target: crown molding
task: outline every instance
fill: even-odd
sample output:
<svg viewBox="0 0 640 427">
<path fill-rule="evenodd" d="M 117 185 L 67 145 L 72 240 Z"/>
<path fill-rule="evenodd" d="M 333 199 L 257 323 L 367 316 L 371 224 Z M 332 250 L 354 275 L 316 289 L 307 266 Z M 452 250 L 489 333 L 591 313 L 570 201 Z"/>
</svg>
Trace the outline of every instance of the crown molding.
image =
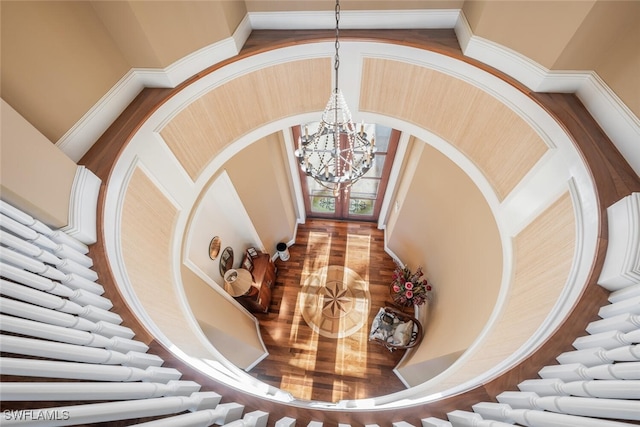
<svg viewBox="0 0 640 427">
<path fill-rule="evenodd" d="M 433 9 L 429 10 L 376 10 L 340 11 L 340 29 L 346 29 L 449 29 L 454 27 L 460 13 L 460 9 Z M 265 29 L 291 30 L 298 29 L 314 30 L 335 28 L 335 13 L 331 11 L 285 11 L 281 12 L 248 12 L 252 29 L 260 30 Z"/>
</svg>

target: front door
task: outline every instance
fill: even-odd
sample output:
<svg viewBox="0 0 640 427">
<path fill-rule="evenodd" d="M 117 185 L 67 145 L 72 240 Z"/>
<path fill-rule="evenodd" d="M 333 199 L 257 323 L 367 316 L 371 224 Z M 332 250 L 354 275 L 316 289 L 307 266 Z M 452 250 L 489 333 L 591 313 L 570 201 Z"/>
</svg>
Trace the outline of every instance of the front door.
<svg viewBox="0 0 640 427">
<path fill-rule="evenodd" d="M 376 153 L 373 166 L 364 176 L 349 188 L 342 191 L 337 195 L 319 184 L 313 178 L 306 176 L 299 167 L 306 212 L 306 216 L 312 218 L 327 218 L 341 220 L 377 221 L 388 181 L 389 175 L 396 151 L 400 135 L 399 131 L 380 125 L 375 125 Z M 294 140 L 297 140 L 301 132 L 300 127 L 296 125 L 293 129 Z"/>
</svg>

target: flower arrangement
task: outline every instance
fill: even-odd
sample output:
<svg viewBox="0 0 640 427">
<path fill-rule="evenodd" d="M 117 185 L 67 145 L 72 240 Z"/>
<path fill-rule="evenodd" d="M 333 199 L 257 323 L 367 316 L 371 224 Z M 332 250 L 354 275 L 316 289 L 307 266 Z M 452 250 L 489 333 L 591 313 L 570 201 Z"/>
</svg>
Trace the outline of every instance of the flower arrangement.
<svg viewBox="0 0 640 427">
<path fill-rule="evenodd" d="M 398 266 L 395 270 L 392 276 L 391 289 L 391 296 L 396 304 L 403 307 L 410 307 L 414 305 L 421 305 L 432 298 L 432 287 L 424 277 L 421 266 L 413 274 L 408 267 L 402 267 Z"/>
</svg>

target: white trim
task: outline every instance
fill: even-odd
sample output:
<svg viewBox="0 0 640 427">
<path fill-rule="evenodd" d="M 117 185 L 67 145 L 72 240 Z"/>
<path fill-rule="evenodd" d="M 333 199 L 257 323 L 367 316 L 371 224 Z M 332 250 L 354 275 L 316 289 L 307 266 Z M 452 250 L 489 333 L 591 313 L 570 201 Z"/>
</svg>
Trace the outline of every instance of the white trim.
<svg viewBox="0 0 640 427">
<path fill-rule="evenodd" d="M 286 155 L 287 159 L 286 159 L 293 188 L 295 199 L 295 204 L 297 216 L 297 223 L 304 223 L 306 220 L 306 212 L 300 177 L 298 170 L 298 166 L 294 154 L 294 148 L 295 144 L 293 140 L 293 136 L 289 126 L 282 133 Z"/>
<path fill-rule="evenodd" d="M 72 186 L 69 202 L 69 211 L 68 224 L 60 229 L 61 230 L 83 243 L 89 245 L 97 242 L 97 205 L 101 182 L 102 182 L 97 176 L 83 166 L 78 166 L 76 172 Z"/>
<path fill-rule="evenodd" d="M 340 29 L 414 29 L 418 28 L 429 29 L 444 29 L 453 28 L 460 13 L 460 9 L 432 9 L 428 10 L 364 10 L 354 11 L 340 10 Z M 316 29 L 335 29 L 335 12 L 331 11 L 293 11 L 271 12 L 249 12 L 248 14 L 252 28 L 257 30 L 268 29 L 288 30 L 297 29 L 311 30 Z"/>
<path fill-rule="evenodd" d="M 78 162 L 105 131 L 134 99 L 143 87 L 139 82 L 135 70 L 130 70 L 73 126 L 56 142 L 56 146 L 74 161 Z"/>
<path fill-rule="evenodd" d="M 408 132 L 402 132 L 399 140 L 394 159 L 389 175 L 387 186 L 387 190 L 383 198 L 378 221 L 378 229 L 385 229 L 392 200 L 396 199 L 396 188 L 399 183 L 398 181 L 403 163 L 411 136 Z M 390 189 L 394 189 L 394 191 L 389 191 Z"/>
</svg>

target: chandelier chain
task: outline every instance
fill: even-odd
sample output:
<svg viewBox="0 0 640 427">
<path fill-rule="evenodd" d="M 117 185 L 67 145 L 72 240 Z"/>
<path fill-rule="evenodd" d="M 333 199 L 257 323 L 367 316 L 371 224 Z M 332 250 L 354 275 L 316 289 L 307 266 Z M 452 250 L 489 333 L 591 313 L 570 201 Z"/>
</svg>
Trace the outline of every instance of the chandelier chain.
<svg viewBox="0 0 640 427">
<path fill-rule="evenodd" d="M 339 31 L 340 9 L 339 1 L 340 0 L 336 1 L 335 12 L 336 27 L 335 28 L 335 54 L 334 59 L 335 81 L 335 90 L 337 91 L 339 87 L 338 82 L 338 71 L 340 64 L 339 49 L 340 45 L 339 38 Z"/>
<path fill-rule="evenodd" d="M 352 121 L 351 114 L 342 93 L 339 88 L 340 45 L 339 36 L 340 7 L 339 0 L 336 0 L 335 11 L 335 46 L 334 69 L 335 87 L 325 108 L 320 122 L 314 123 L 308 123 L 301 126 L 301 134 L 298 140 L 298 148 L 294 151 L 303 172 L 314 179 L 320 186 L 333 191 L 334 196 L 340 196 L 342 189 L 346 195 L 353 183 L 360 179 L 373 165 L 373 160 L 376 151 L 373 131 L 368 135 L 363 122 L 358 129 Z"/>
</svg>

